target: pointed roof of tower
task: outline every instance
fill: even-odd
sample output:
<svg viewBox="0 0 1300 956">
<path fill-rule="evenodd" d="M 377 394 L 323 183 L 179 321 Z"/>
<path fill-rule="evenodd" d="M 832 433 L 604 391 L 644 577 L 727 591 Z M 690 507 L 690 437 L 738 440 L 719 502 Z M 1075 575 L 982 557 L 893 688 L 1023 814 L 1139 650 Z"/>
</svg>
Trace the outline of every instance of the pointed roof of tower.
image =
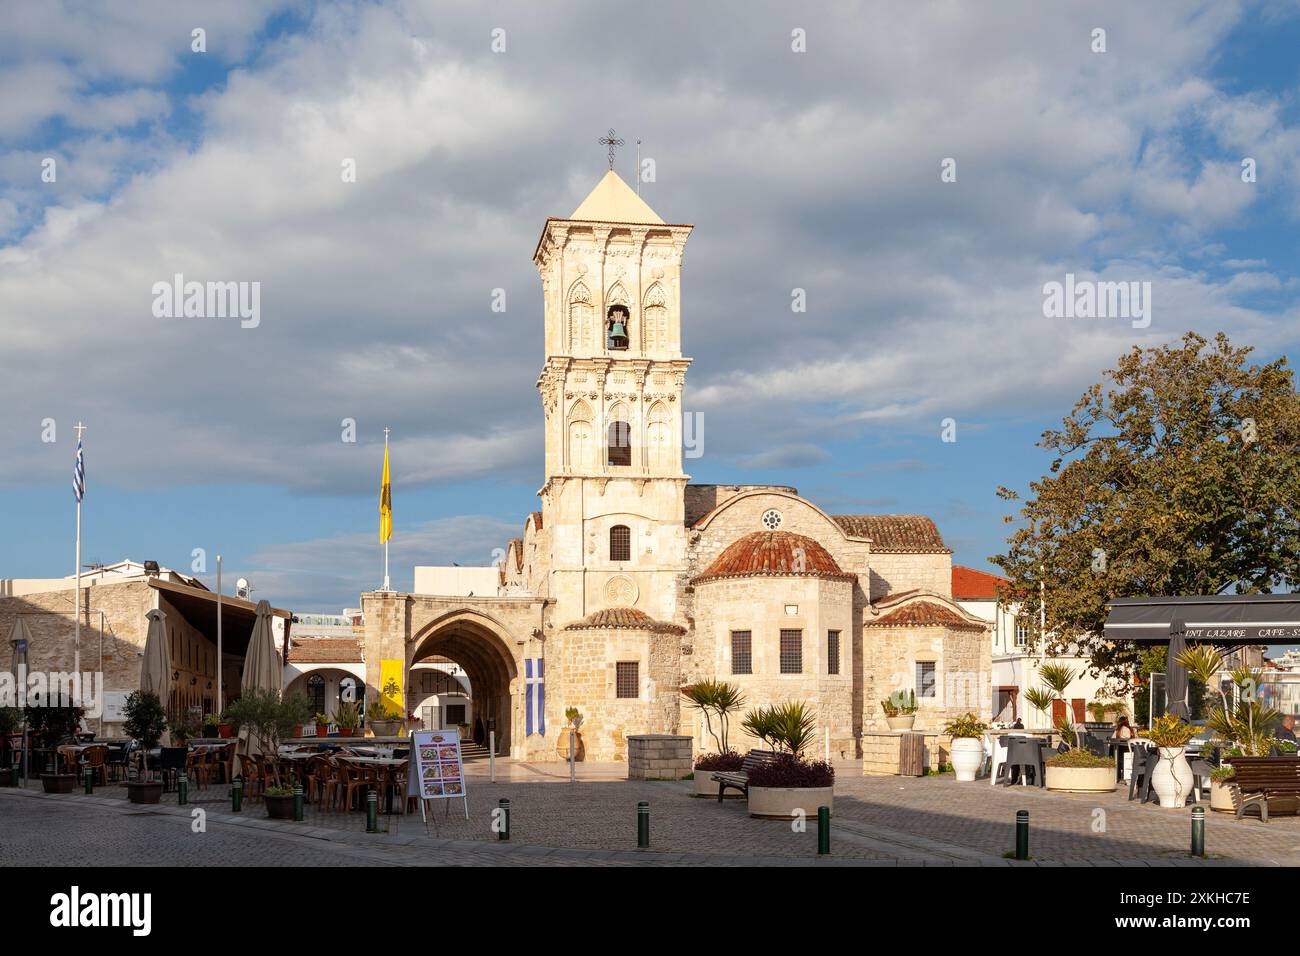
<svg viewBox="0 0 1300 956">
<path fill-rule="evenodd" d="M 637 194 L 634 190 L 611 169 L 605 175 L 569 218 L 573 220 L 649 224 L 664 224 L 664 220 L 655 213 Z"/>
</svg>

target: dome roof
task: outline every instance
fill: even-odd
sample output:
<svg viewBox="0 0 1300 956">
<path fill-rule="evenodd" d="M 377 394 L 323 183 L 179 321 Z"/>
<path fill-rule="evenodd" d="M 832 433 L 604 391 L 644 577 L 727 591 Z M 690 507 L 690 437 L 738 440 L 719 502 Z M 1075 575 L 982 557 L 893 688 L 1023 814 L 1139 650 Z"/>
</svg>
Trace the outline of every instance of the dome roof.
<svg viewBox="0 0 1300 956">
<path fill-rule="evenodd" d="M 658 633 L 670 633 L 681 634 L 685 633 L 685 628 L 675 624 L 660 621 L 635 608 L 624 607 L 602 609 L 566 626 L 564 630 L 605 629 L 628 629 L 641 630 Z"/>
<path fill-rule="evenodd" d="M 693 579 L 693 584 L 715 579 L 754 576 L 804 576 L 850 580 L 856 579 L 856 575 L 844 572 L 821 544 L 812 538 L 786 531 L 761 531 L 748 534 L 729 545 L 705 571 Z"/>
<path fill-rule="evenodd" d="M 865 621 L 864 627 L 940 627 L 955 630 L 982 632 L 990 626 L 970 618 L 965 618 L 952 609 L 934 601 L 919 599 L 911 601 L 876 618 Z"/>
</svg>

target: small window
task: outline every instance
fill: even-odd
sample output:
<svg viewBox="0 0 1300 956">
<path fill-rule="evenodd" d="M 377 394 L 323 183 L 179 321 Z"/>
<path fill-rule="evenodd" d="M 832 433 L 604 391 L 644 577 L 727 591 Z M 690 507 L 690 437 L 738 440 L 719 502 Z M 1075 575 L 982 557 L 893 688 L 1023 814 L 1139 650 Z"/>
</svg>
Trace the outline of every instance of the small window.
<svg viewBox="0 0 1300 956">
<path fill-rule="evenodd" d="M 731 672 L 735 675 L 747 675 L 753 673 L 752 664 L 752 631 L 731 631 Z"/>
<path fill-rule="evenodd" d="M 616 697 L 620 699 L 637 699 L 639 695 L 639 662 L 616 662 Z"/>
<path fill-rule="evenodd" d="M 1021 647 L 1027 646 L 1029 634 L 1029 627 L 1025 618 L 1018 616 L 1015 620 L 1015 640 L 1016 646 Z"/>
<path fill-rule="evenodd" d="M 797 629 L 781 629 L 780 634 L 780 673 L 785 674 L 802 674 L 802 631 Z"/>
<path fill-rule="evenodd" d="M 840 672 L 840 636 L 841 632 L 838 630 L 829 630 L 828 635 L 827 673 L 831 675 L 838 675 Z"/>
<path fill-rule="evenodd" d="M 761 518 L 761 522 L 766 529 L 770 531 L 776 530 L 781 526 L 783 518 L 782 513 L 775 509 L 769 509 L 762 514 Z"/>
<path fill-rule="evenodd" d="M 610 528 L 609 537 L 609 556 L 611 561 L 629 561 L 631 557 L 631 546 L 630 527 L 622 525 L 616 525 Z"/>
<path fill-rule="evenodd" d="M 607 440 L 607 456 L 608 464 L 612 466 L 630 466 L 632 462 L 631 453 L 631 438 L 630 425 L 624 421 L 614 421 L 609 424 Z"/>
<path fill-rule="evenodd" d="M 916 662 L 916 690 L 918 698 L 933 698 L 937 697 L 936 684 L 936 662 Z"/>
</svg>

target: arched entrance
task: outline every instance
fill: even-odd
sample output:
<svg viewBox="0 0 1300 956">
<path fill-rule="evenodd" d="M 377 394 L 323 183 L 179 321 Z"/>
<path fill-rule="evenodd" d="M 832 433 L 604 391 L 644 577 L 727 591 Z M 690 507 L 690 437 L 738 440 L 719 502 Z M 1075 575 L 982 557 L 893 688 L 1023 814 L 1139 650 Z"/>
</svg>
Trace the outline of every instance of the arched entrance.
<svg viewBox="0 0 1300 956">
<path fill-rule="evenodd" d="M 443 658 L 462 667 L 472 689 L 473 714 L 484 721 L 484 731 L 495 730 L 498 755 L 509 755 L 515 736 L 513 724 L 518 709 L 514 699 L 518 691 L 518 671 L 504 628 L 487 616 L 473 611 L 458 611 L 444 616 L 425 627 L 409 644 L 407 664 L 408 675 L 413 664 Z"/>
</svg>

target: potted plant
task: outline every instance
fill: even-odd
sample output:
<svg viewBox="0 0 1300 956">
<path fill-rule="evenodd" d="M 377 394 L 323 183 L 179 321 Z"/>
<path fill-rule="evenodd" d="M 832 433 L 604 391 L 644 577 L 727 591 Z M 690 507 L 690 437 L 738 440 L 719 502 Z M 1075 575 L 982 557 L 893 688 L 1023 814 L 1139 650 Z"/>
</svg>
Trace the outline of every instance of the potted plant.
<svg viewBox="0 0 1300 956">
<path fill-rule="evenodd" d="M 400 713 L 394 710 L 390 711 L 382 701 L 375 701 L 366 707 L 367 723 L 376 736 L 394 736 L 399 734 L 402 722 Z"/>
<path fill-rule="evenodd" d="M 1086 711 L 1090 719 L 1095 723 L 1101 723 L 1106 721 L 1108 706 L 1106 703 L 1100 700 L 1096 700 L 1089 702 L 1086 706 Z"/>
<path fill-rule="evenodd" d="M 41 774 L 43 786 L 46 793 L 70 793 L 76 782 L 76 775 L 67 773 L 59 763 L 60 758 L 54 751 L 55 746 L 75 738 L 83 712 L 82 708 L 71 706 L 56 707 L 28 706 L 23 712 L 31 738 L 46 749 L 49 770 Z"/>
<path fill-rule="evenodd" d="M 277 754 L 282 742 L 293 734 L 312 714 L 306 696 L 299 694 L 282 695 L 274 690 L 254 688 L 245 691 L 240 699 L 231 704 L 231 711 L 250 731 L 258 746 L 268 753 Z M 293 819 L 293 781 L 281 774 L 279 761 L 271 761 L 272 777 L 264 792 L 268 818 L 288 820 Z"/>
<path fill-rule="evenodd" d="M 901 690 L 894 692 L 890 697 L 880 701 L 888 727 L 892 730 L 900 730 L 905 731 L 913 729 L 917 707 L 914 690 L 909 689 L 905 695 Z"/>
<path fill-rule="evenodd" d="M 138 779 L 127 783 L 129 801 L 138 804 L 156 804 L 161 800 L 162 782 L 158 780 L 146 781 L 148 770 L 148 751 L 157 746 L 168 724 L 163 706 L 157 694 L 135 691 L 127 699 L 124 708 L 123 731 L 140 744 L 141 750 L 141 773 Z"/>
<path fill-rule="evenodd" d="M 22 710 L 17 707 L 0 707 L 0 786 L 17 786 L 19 776 L 19 768 L 14 759 L 14 752 L 9 745 L 9 735 L 16 732 L 22 721 Z"/>
<path fill-rule="evenodd" d="M 987 725 L 980 721 L 974 713 L 967 713 L 948 722 L 943 728 L 943 732 L 951 737 L 950 749 L 953 769 L 958 782 L 972 782 L 984 759 L 983 733 L 987 730 Z"/>
<path fill-rule="evenodd" d="M 569 758 L 570 737 L 574 742 L 574 761 L 583 761 L 585 754 L 585 746 L 580 730 L 584 717 L 576 707 L 569 706 L 565 712 L 567 726 L 561 729 L 557 742 L 557 754 L 566 762 Z"/>
<path fill-rule="evenodd" d="M 334 711 L 332 722 L 337 726 L 340 737 L 351 737 L 360 725 L 360 714 L 355 703 L 347 702 L 341 702 Z"/>
<path fill-rule="evenodd" d="M 1210 804 L 1212 810 L 1221 811 L 1235 811 L 1235 804 L 1233 795 L 1235 770 L 1230 764 L 1225 764 L 1215 768 L 1211 771 Z"/>
<path fill-rule="evenodd" d="M 1151 774 L 1151 788 L 1156 792 L 1161 808 L 1182 808 L 1194 784 L 1194 778 L 1185 754 L 1186 743 L 1195 735 L 1195 729 L 1176 715 L 1166 714 L 1154 720 L 1146 736 L 1157 747 L 1158 759 L 1155 767 Z"/>
<path fill-rule="evenodd" d="M 738 686 L 727 682 L 708 680 L 681 687 L 680 693 L 703 717 L 706 731 L 713 740 L 717 750 L 697 756 L 694 765 L 695 795 L 716 795 L 717 785 L 710 780 L 713 772 L 738 770 L 743 762 L 743 756 L 733 751 L 729 743 L 729 724 L 731 715 L 744 705 L 745 698 Z"/>
<path fill-rule="evenodd" d="M 806 704 L 796 701 L 758 709 L 746 716 L 745 730 L 776 748 L 777 754 L 772 760 L 753 769 L 748 778 L 748 810 L 752 817 L 788 819 L 800 811 L 813 815 L 821 805 L 833 809 L 834 769 L 825 761 L 807 759 L 803 752 L 816 740 L 816 720 Z"/>
<path fill-rule="evenodd" d="M 1115 790 L 1117 785 L 1114 760 L 1097 756 L 1079 748 L 1075 748 L 1046 759 L 1045 785 L 1047 789 L 1071 792 L 1110 792 Z"/>
<path fill-rule="evenodd" d="M 219 731 L 220 719 L 218 715 L 211 713 L 205 713 L 202 718 L 203 726 L 203 735 L 207 738 L 214 738 L 219 736 Z"/>
<path fill-rule="evenodd" d="M 696 758 L 694 764 L 694 796 L 717 798 L 718 784 L 712 780 L 712 774 L 719 772 L 733 772 L 741 769 L 745 757 L 734 751 L 703 754 Z M 727 790 L 725 797 L 738 797 L 743 796 L 742 792 Z"/>
<path fill-rule="evenodd" d="M 316 713 L 314 719 L 316 727 L 316 733 L 318 737 L 324 737 L 328 736 L 330 717 L 322 713 Z"/>
</svg>

